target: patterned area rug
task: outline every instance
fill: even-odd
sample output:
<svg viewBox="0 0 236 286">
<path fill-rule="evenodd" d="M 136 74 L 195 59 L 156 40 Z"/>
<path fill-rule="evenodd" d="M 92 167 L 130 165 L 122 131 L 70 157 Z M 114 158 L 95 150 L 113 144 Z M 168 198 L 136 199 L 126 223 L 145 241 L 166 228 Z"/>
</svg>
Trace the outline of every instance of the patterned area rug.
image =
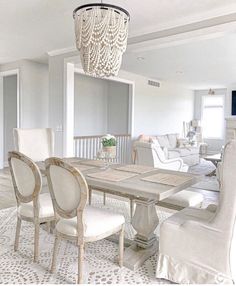
<svg viewBox="0 0 236 286">
<path fill-rule="evenodd" d="M 40 256 L 38 264 L 33 263 L 33 225 L 26 222 L 22 223 L 19 249 L 16 253 L 13 250 L 16 221 L 16 208 L 10 208 L 0 211 L 0 284 L 68 284 L 76 282 L 77 266 L 77 248 L 73 243 L 61 240 L 57 262 L 57 273 L 52 275 L 48 270 L 51 260 L 54 239 L 54 235 L 46 232 L 44 229 L 40 228 Z M 102 240 L 97 242 L 87 244 L 85 252 L 84 283 L 95 284 L 163 284 L 170 283 L 169 281 L 157 279 L 155 277 L 157 254 L 148 259 L 137 271 L 132 271 L 124 267 L 120 268 L 116 262 L 118 249 L 117 244 L 107 240 Z M 136 233 L 129 222 L 129 210 L 128 203 L 111 198 L 107 198 L 107 204 L 105 207 L 111 209 L 115 212 L 123 213 L 126 218 L 126 236 L 131 237 Z M 99 207 L 103 207 L 101 196 L 93 195 L 93 204 Z M 160 223 L 171 215 L 158 208 Z M 156 231 L 157 235 L 159 231 L 157 227 Z"/>
</svg>

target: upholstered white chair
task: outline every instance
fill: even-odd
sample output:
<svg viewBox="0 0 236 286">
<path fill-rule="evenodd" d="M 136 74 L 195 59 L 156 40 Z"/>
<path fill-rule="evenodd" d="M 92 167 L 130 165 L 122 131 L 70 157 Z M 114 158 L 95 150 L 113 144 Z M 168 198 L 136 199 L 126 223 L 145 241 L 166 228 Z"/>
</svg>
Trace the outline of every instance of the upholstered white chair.
<svg viewBox="0 0 236 286">
<path fill-rule="evenodd" d="M 182 158 L 166 159 L 164 152 L 160 146 L 158 142 L 154 143 L 152 143 L 136 141 L 133 146 L 134 154 L 134 163 L 136 164 L 152 166 L 152 167 L 171 170 L 180 171 L 186 171 L 188 170 L 188 166 L 184 164 Z"/>
<path fill-rule="evenodd" d="M 56 224 L 56 236 L 54 245 L 53 256 L 51 267 L 51 272 L 55 272 L 55 262 L 59 239 L 62 238 L 75 241 L 79 249 L 78 266 L 78 283 L 83 283 L 83 277 L 82 273 L 84 250 L 85 243 L 100 240 L 118 232 L 119 234 L 119 263 L 121 267 L 123 264 L 124 232 L 124 226 L 125 220 L 122 215 L 113 213 L 107 210 L 102 209 L 86 205 L 88 196 L 88 187 L 85 179 L 81 173 L 77 169 L 57 158 L 50 158 L 46 160 L 46 171 L 49 184 L 49 188 L 52 198 L 55 211 L 59 218 Z"/>
<path fill-rule="evenodd" d="M 48 158 L 53 156 L 54 150 L 54 134 L 52 129 L 50 128 L 38 129 L 24 129 L 14 128 L 13 131 L 15 150 L 20 152 L 32 159 L 34 162 L 43 161 Z"/>
<path fill-rule="evenodd" d="M 54 156 L 54 133 L 51 128 L 33 129 L 24 129 L 14 128 L 13 131 L 14 142 L 15 146 L 15 150 L 22 153 L 31 159 L 39 164 L 48 158 Z M 45 175 L 42 176 L 43 184 L 43 191 L 47 190 L 47 180 Z"/>
<path fill-rule="evenodd" d="M 17 224 L 14 249 L 16 251 L 18 250 L 20 233 L 21 223 L 22 219 L 23 220 L 34 223 L 34 261 L 37 262 L 39 253 L 39 229 L 40 223 L 55 221 L 55 216 L 51 198 L 49 193 L 45 194 L 40 194 L 42 187 L 42 178 L 38 166 L 29 158 L 22 154 L 18 152 L 14 151 L 15 152 L 9 152 L 9 157 L 8 157 L 11 174 L 17 203 Z"/>
<path fill-rule="evenodd" d="M 236 193 L 235 189 L 236 183 L 236 141 L 231 141 L 226 146 L 221 169 L 219 206 L 211 205 L 206 209 L 187 208 L 174 215 L 163 222 L 160 228 L 160 235 L 159 256 L 157 264 L 156 278 L 164 278 L 180 284 L 204 284 L 227 283 L 236 283 L 236 273 Z"/>
</svg>

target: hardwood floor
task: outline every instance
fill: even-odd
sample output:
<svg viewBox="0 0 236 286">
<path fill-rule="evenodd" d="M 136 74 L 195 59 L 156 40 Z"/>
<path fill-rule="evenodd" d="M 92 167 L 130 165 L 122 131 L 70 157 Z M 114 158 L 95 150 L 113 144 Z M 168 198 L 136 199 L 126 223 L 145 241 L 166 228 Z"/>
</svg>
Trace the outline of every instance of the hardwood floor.
<svg viewBox="0 0 236 286">
<path fill-rule="evenodd" d="M 12 184 L 11 181 L 10 173 L 9 168 L 4 168 L 6 169 L 0 170 L 0 209 L 2 209 L 12 207 L 16 205 L 16 202 Z M 219 192 L 205 190 L 201 189 L 193 188 L 188 188 L 189 190 L 203 194 L 204 198 L 203 208 L 207 207 L 210 204 L 218 204 Z"/>
</svg>

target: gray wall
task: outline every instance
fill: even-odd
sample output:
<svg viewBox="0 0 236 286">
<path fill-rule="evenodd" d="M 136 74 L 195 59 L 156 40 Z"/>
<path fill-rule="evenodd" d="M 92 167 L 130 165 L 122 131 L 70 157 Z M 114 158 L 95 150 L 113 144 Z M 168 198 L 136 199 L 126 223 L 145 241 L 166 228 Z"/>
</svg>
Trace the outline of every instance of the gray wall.
<svg viewBox="0 0 236 286">
<path fill-rule="evenodd" d="M 3 107 L 4 135 L 4 162 L 7 162 L 8 152 L 14 150 L 13 133 L 13 128 L 17 128 L 17 75 L 12 75 L 10 76 L 5 76 L 3 79 Z"/>
<path fill-rule="evenodd" d="M 129 110 L 129 85 L 118 82 L 111 81 L 109 82 L 108 83 L 108 121 L 107 132 L 111 134 L 128 134 Z"/>
<path fill-rule="evenodd" d="M 18 69 L 19 71 L 20 98 L 20 116 L 21 118 L 20 123 L 20 127 L 25 128 L 41 128 L 48 127 L 49 100 L 49 80 L 48 65 L 38 63 L 28 60 L 21 60 L 19 61 L 2 65 L 0 65 L 0 71 L 6 71 Z"/>
<path fill-rule="evenodd" d="M 128 131 L 128 106 L 129 94 L 128 85 L 121 83 L 102 79 L 94 78 L 76 73 L 75 76 L 75 129 L 74 134 L 77 136 L 102 135 L 107 133 L 118 134 L 126 134 Z"/>
<path fill-rule="evenodd" d="M 96 135 L 105 134 L 107 130 L 107 100 L 108 86 L 106 81 L 101 79 L 93 78 L 79 74 L 75 74 L 75 104 L 74 109 L 75 113 L 75 129 L 74 133 L 79 136 Z"/>
</svg>

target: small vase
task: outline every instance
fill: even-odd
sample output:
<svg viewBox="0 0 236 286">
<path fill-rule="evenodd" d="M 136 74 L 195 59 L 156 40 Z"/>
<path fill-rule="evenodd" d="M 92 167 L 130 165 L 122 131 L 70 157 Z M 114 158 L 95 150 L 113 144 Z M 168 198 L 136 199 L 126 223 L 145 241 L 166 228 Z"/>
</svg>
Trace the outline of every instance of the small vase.
<svg viewBox="0 0 236 286">
<path fill-rule="evenodd" d="M 107 157 L 114 158 L 116 157 L 116 146 L 106 146 L 108 147 L 103 147 L 103 152 L 107 154 L 109 156 Z"/>
</svg>

